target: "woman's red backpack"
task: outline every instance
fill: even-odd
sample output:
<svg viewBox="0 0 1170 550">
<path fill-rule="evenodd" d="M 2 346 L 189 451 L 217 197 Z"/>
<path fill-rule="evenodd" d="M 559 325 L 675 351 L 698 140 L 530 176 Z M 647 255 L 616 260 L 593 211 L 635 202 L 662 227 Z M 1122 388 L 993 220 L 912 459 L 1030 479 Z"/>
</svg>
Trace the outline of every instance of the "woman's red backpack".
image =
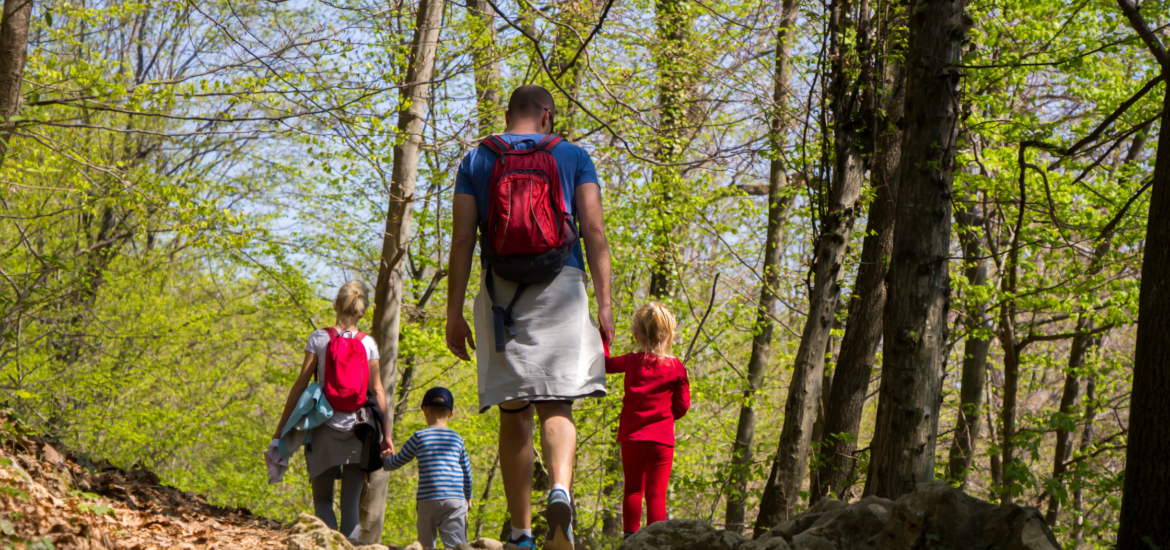
<svg viewBox="0 0 1170 550">
<path fill-rule="evenodd" d="M 486 268 L 485 283 L 492 305 L 496 352 L 504 352 L 504 330 L 513 324 L 512 309 L 527 285 L 553 281 L 565 266 L 578 239 L 576 224 L 566 209 L 558 167 L 551 150 L 565 140 L 559 136 L 549 134 L 529 149 L 518 149 L 498 136 L 490 136 L 482 143 L 497 155 L 490 182 L 488 215 L 480 230 L 482 260 Z M 495 295 L 493 274 L 519 284 L 511 301 L 506 308 L 499 306 Z"/>
<path fill-rule="evenodd" d="M 326 350 L 326 361 L 323 393 L 334 410 L 355 412 L 365 403 L 369 377 L 369 368 L 366 348 L 362 342 L 366 335 L 358 331 L 353 338 L 343 338 L 335 328 L 326 328 L 330 340 Z"/>
</svg>

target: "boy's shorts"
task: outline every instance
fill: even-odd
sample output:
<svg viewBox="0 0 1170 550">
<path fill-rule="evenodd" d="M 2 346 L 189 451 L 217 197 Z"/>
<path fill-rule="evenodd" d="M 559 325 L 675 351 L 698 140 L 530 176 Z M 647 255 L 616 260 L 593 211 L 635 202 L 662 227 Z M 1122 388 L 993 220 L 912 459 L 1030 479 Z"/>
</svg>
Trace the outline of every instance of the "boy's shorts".
<svg viewBox="0 0 1170 550">
<path fill-rule="evenodd" d="M 468 501 L 462 498 L 442 498 L 429 500 L 417 501 L 417 523 L 418 539 L 424 548 L 439 548 L 437 543 L 440 538 L 446 548 L 452 548 L 457 544 L 467 542 L 467 529 Z"/>
</svg>

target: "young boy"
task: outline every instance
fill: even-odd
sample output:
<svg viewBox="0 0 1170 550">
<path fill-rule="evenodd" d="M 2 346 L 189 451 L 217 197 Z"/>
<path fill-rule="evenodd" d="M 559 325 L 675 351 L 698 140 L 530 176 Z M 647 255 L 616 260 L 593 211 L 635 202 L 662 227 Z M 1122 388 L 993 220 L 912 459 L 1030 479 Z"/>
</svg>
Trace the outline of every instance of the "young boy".
<svg viewBox="0 0 1170 550">
<path fill-rule="evenodd" d="M 417 492 L 417 520 L 418 540 L 426 548 L 436 548 L 439 536 L 447 549 L 467 541 L 467 517 L 472 491 L 471 466 L 461 436 L 446 426 L 453 414 L 454 398 L 450 391 L 442 387 L 434 387 L 427 391 L 421 403 L 428 427 L 413 434 L 399 452 L 385 459 L 385 468 L 390 471 L 401 468 L 417 457 L 419 462 L 419 480 Z"/>
</svg>

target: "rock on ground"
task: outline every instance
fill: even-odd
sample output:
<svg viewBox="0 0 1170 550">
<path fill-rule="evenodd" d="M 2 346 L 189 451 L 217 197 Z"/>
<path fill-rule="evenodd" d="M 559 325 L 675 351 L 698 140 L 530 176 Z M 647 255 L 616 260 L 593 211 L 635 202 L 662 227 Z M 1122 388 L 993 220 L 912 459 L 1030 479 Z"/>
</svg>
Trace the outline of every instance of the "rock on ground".
<svg viewBox="0 0 1170 550">
<path fill-rule="evenodd" d="M 302 513 L 291 527 L 292 534 L 285 540 L 286 550 L 352 550 L 356 548 L 368 550 L 389 550 L 388 547 L 379 544 L 371 545 L 356 545 L 346 538 L 339 532 L 329 529 L 322 520 L 314 516 Z"/>
<path fill-rule="evenodd" d="M 802 514 L 765 532 L 759 539 L 749 540 L 730 532 L 716 529 L 700 521 L 675 519 L 650 525 L 624 541 L 621 550 L 912 550 L 919 548 L 946 548 L 950 550 L 978 550 L 989 548 L 1004 550 L 1060 550 L 1060 546 L 1037 509 L 1018 505 L 998 506 L 967 495 L 941 481 L 921 484 L 914 491 L 894 501 L 871 496 L 849 504 L 835 499 L 824 499 Z"/>
<path fill-rule="evenodd" d="M 454 550 L 503 550 L 506 546 L 501 542 L 493 539 L 481 538 L 469 543 L 461 543 L 455 546 Z"/>
</svg>

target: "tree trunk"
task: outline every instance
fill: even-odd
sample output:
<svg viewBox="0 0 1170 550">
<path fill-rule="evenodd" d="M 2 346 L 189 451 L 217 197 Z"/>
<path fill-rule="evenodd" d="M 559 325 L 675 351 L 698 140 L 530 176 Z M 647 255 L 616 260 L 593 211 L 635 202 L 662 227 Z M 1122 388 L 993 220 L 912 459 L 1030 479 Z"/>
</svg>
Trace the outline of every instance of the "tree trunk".
<svg viewBox="0 0 1170 550">
<path fill-rule="evenodd" d="M 979 436 L 979 420 L 983 405 L 987 361 L 991 340 L 982 334 L 991 324 L 986 311 L 986 304 L 981 302 L 972 305 L 966 313 L 966 328 L 968 332 L 965 342 L 961 376 L 960 405 L 953 436 L 948 467 L 948 480 L 957 481 L 965 488 L 973 459 L 975 446 Z M 982 245 L 979 212 L 963 202 L 963 209 L 956 217 L 960 227 L 958 232 L 963 252 L 965 275 L 970 285 L 979 287 L 987 283 L 987 264 Z"/>
<path fill-rule="evenodd" d="M 1061 424 L 1056 431 L 1056 441 L 1053 457 L 1053 479 L 1063 486 L 1063 477 L 1066 471 L 1066 463 L 1070 459 L 1072 448 L 1070 438 L 1072 431 L 1064 428 L 1063 424 L 1069 421 L 1079 400 L 1081 373 L 1084 368 L 1087 357 L 1095 346 L 1098 336 L 1085 333 L 1092 330 L 1093 321 L 1083 317 L 1077 324 L 1077 334 L 1072 341 L 1065 382 L 1060 405 Z M 1055 526 L 1060 510 L 1061 496 L 1055 492 L 1050 491 L 1047 511 L 1045 519 L 1048 526 Z"/>
<path fill-rule="evenodd" d="M 474 530 L 474 539 L 479 539 L 481 536 L 483 524 L 487 503 L 490 497 L 492 486 L 496 473 L 499 462 L 498 452 L 492 465 L 485 483 L 485 487 L 480 502 Z"/>
<path fill-rule="evenodd" d="M 372 333 L 379 347 L 381 376 L 386 395 L 395 395 L 401 307 L 403 300 L 404 267 L 401 261 L 408 243 L 424 117 L 426 112 L 444 6 L 444 0 L 421 0 L 418 8 L 416 25 L 404 85 L 401 91 L 400 104 L 408 107 L 399 111 L 398 134 L 404 139 L 394 150 L 388 210 L 375 296 L 374 324 Z M 370 475 L 364 487 L 360 506 L 361 540 L 371 544 L 380 543 L 384 521 L 388 472 L 381 470 Z"/>
<path fill-rule="evenodd" d="M 496 34 L 494 11 L 485 0 L 468 0 L 468 10 L 477 23 L 473 31 L 477 33 L 472 53 L 477 101 L 478 135 L 482 138 L 492 134 L 500 123 L 502 101 L 500 87 L 501 82 L 499 60 L 496 48 Z"/>
<path fill-rule="evenodd" d="M 33 4 L 32 0 L 4 0 L 3 15 L 0 21 L 0 118 L 0 166 L 2 164 L 7 152 L 12 130 L 16 124 L 9 120 L 18 114 L 22 103 L 22 93 L 23 73 L 27 58 L 28 35 Z"/>
<path fill-rule="evenodd" d="M 655 18 L 658 42 L 655 61 L 658 69 L 658 101 L 659 119 L 657 160 L 662 163 L 676 163 L 683 157 L 687 106 L 687 93 L 693 68 L 688 65 L 686 52 L 689 46 L 691 21 L 683 0 L 655 0 Z M 649 293 L 652 298 L 664 298 L 670 295 L 672 288 L 674 253 L 673 242 L 677 233 L 672 206 L 681 186 L 681 172 L 677 166 L 654 166 L 652 177 L 652 216 L 654 220 L 654 228 L 651 275 Z"/>
<path fill-rule="evenodd" d="M 994 416 L 991 404 L 991 399 L 997 397 L 994 386 L 988 383 L 988 391 L 989 401 L 987 407 L 986 417 L 990 439 L 994 441 L 1001 447 L 1003 443 L 1000 430 L 994 421 Z M 997 453 L 991 453 L 989 460 L 989 473 L 991 480 L 992 489 L 989 494 L 994 495 L 995 488 L 1003 485 L 1003 476 L 1002 467 L 1000 463 L 1000 455 Z"/>
<path fill-rule="evenodd" d="M 748 478 L 753 460 L 752 448 L 757 418 L 755 407 L 755 394 L 762 384 L 770 362 L 774 323 L 773 318 L 780 279 L 780 268 L 783 252 L 784 225 L 792 198 L 787 191 L 787 176 L 783 153 L 784 137 L 789 125 L 786 113 L 790 97 L 791 51 L 796 38 L 794 25 L 799 12 L 800 0 L 784 0 L 777 33 L 773 101 L 769 118 L 771 154 L 768 195 L 768 225 L 752 349 L 747 368 L 748 387 L 744 390 L 743 399 L 731 454 L 731 478 L 725 520 L 725 529 L 741 534 L 745 531 L 745 505 Z"/>
<path fill-rule="evenodd" d="M 1117 548 L 1122 550 L 1170 547 L 1170 490 L 1170 438 L 1166 438 L 1166 428 L 1170 423 L 1170 357 L 1170 340 L 1165 335 L 1170 332 L 1170 86 L 1165 86 L 1157 152 L 1150 198 L 1145 247 L 1140 282 L 1139 307 L 1123 493 Z M 1170 59 L 1161 48 L 1162 75 L 1170 77 Z"/>
<path fill-rule="evenodd" d="M 821 473 L 824 469 L 822 463 L 824 454 L 819 452 L 824 443 L 826 415 L 834 377 L 833 359 L 834 338 L 830 335 L 826 342 L 825 357 L 826 364 L 823 370 L 820 395 L 816 401 L 816 414 L 810 441 L 810 450 L 812 457 L 809 461 L 809 469 L 808 473 L 810 489 L 808 503 L 810 507 L 819 501 L 819 497 L 811 489 L 821 483 Z M 838 301 L 838 309 L 835 314 L 833 330 L 840 330 L 843 310 L 842 304 Z"/>
<path fill-rule="evenodd" d="M 1093 443 L 1094 433 L 1094 425 L 1096 412 L 1095 393 L 1095 377 L 1090 374 L 1087 378 L 1085 386 L 1086 405 L 1085 420 L 1081 440 L 1079 444 L 1079 451 L 1082 455 L 1086 454 Z M 1082 485 L 1079 470 L 1074 474 L 1075 480 L 1072 502 L 1074 521 L 1070 531 L 1070 537 L 1073 542 L 1073 550 L 1080 548 L 1083 543 L 1083 537 L 1084 517 L 1082 513 L 1083 507 L 1083 498 Z"/>
<path fill-rule="evenodd" d="M 584 60 L 580 59 L 570 65 L 589 31 L 588 26 L 590 17 L 596 12 L 593 0 L 562 0 L 559 12 L 560 20 L 554 41 L 553 62 L 552 66 L 559 82 L 569 96 L 575 98 L 580 86 L 582 72 L 579 68 L 584 65 Z M 572 141 L 576 133 L 576 123 L 577 107 L 568 97 L 562 97 L 558 103 L 556 132 Z M 558 91 L 554 90 L 554 95 L 560 95 Z"/>
<path fill-rule="evenodd" d="M 781 435 L 775 460 L 761 502 L 757 528 L 769 527 L 791 518 L 799 499 L 799 493 L 807 466 L 816 405 L 820 395 L 825 357 L 824 351 L 834 320 L 840 292 L 838 280 L 859 202 L 863 171 L 859 140 L 864 127 L 856 117 L 860 83 L 849 76 L 849 62 L 842 35 L 852 23 L 848 18 L 855 8 L 851 0 L 836 0 L 833 4 L 830 22 L 832 37 L 832 79 L 829 90 L 830 106 L 835 122 L 834 145 L 836 156 L 831 187 L 824 202 L 816 248 L 812 291 L 809 296 L 809 307 L 790 382 Z"/>
<path fill-rule="evenodd" d="M 398 382 L 397 393 L 393 408 L 394 412 L 392 421 L 395 428 L 401 422 L 409 408 L 409 394 L 412 389 L 414 381 L 416 369 L 417 357 L 412 356 L 405 359 L 405 366 L 402 372 L 401 378 Z"/>
<path fill-rule="evenodd" d="M 954 160 L 959 111 L 957 101 L 961 73 L 953 64 L 958 61 L 971 19 L 965 14 L 966 0 L 914 0 L 909 9 L 909 40 L 905 64 L 907 76 L 904 132 L 898 171 L 898 201 L 892 259 L 888 280 L 888 296 L 883 318 L 883 365 L 876 424 L 865 494 L 894 499 L 913 490 L 917 483 L 932 480 L 938 424 L 935 409 L 941 389 L 941 370 L 946 337 L 949 283 L 948 265 Z"/>
<path fill-rule="evenodd" d="M 899 159 L 902 133 L 898 125 L 902 117 L 904 101 L 904 70 L 899 60 L 903 52 L 895 37 L 905 32 L 904 4 L 897 4 L 889 14 L 883 14 L 877 63 L 881 63 L 881 111 L 870 108 L 871 132 L 876 135 L 871 184 L 875 195 L 869 210 L 861 257 L 834 379 L 828 400 L 821 470 L 810 485 L 810 503 L 832 492 L 841 495 L 847 474 L 854 469 L 860 423 L 877 347 L 882 336 L 882 316 L 886 299 L 886 280 L 892 248 L 897 196 L 897 164 Z"/>
</svg>

